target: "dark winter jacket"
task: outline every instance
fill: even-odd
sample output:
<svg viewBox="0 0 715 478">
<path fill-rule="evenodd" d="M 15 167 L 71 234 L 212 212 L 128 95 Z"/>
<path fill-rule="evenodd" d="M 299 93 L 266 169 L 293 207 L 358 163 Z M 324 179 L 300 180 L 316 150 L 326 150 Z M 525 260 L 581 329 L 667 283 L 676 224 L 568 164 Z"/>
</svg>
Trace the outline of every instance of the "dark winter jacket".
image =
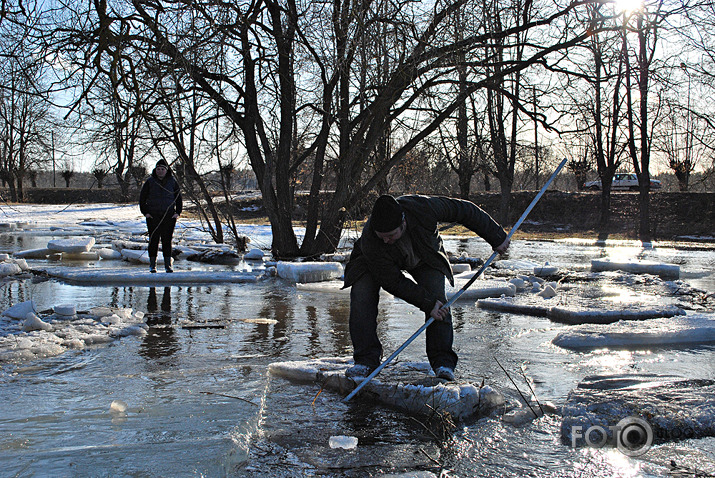
<svg viewBox="0 0 715 478">
<path fill-rule="evenodd" d="M 506 231 L 485 212 L 472 202 L 444 197 L 432 197 L 412 195 L 396 198 L 405 213 L 407 228 L 405 232 L 410 237 L 415 254 L 423 264 L 441 271 L 453 285 L 453 274 L 438 229 L 438 223 L 457 222 L 478 234 L 494 248 L 498 247 L 507 237 Z M 355 244 L 344 274 L 344 287 L 349 287 L 368 271 L 378 281 L 383 289 L 428 313 L 432 310 L 437 299 L 436 295 L 407 278 L 402 272 L 400 265 L 403 260 L 400 252 L 394 244 L 387 244 L 377 236 L 368 220 L 363 229 L 361 236 Z"/>
<path fill-rule="evenodd" d="M 170 169 L 161 181 L 154 170 L 141 189 L 139 201 L 140 210 L 143 215 L 150 214 L 154 217 L 159 219 L 167 217 L 169 218 L 176 214 L 181 214 L 182 210 L 182 198 L 179 185 Z"/>
</svg>

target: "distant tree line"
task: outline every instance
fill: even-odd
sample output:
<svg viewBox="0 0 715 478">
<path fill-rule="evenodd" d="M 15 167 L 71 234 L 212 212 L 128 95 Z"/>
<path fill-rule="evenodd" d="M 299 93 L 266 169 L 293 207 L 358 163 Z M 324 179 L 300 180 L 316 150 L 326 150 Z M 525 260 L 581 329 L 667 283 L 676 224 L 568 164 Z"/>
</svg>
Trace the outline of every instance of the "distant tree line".
<svg viewBox="0 0 715 478">
<path fill-rule="evenodd" d="M 609 224 L 611 183 L 616 170 L 633 170 L 639 178 L 640 237 L 651 236 L 649 183 L 656 157 L 672 170 L 681 191 L 692 188 L 697 170 L 697 184 L 707 184 L 715 171 L 713 105 L 715 9 L 712 2 L 646 0 L 638 11 L 618 11 L 615 4 L 593 0 L 577 1 L 464 0 L 427 2 L 329 2 L 274 0 L 256 2 L 111 0 L 47 2 L 3 2 L 0 32 L 0 178 L 14 200 L 23 200 L 23 183 L 50 169 L 68 188 L 76 176 L 74 165 L 82 156 L 95 158 L 92 174 L 98 188 L 115 183 L 127 201 L 159 157 L 169 162 L 214 239 L 223 243 L 225 226 L 238 239 L 230 209 L 216 207 L 216 185 L 228 202 L 240 171 L 250 169 L 262 195 L 273 233 L 273 253 L 278 257 L 310 256 L 335 249 L 351 208 L 385 192 L 407 191 L 468 197 L 475 186 L 500 192 L 499 220 L 509 217 L 512 190 L 540 187 L 558 160 L 566 156 L 578 184 L 595 175 L 601 179 L 601 225 Z M 303 241 L 299 242 L 292 228 L 297 190 L 310 191 Z"/>
</svg>

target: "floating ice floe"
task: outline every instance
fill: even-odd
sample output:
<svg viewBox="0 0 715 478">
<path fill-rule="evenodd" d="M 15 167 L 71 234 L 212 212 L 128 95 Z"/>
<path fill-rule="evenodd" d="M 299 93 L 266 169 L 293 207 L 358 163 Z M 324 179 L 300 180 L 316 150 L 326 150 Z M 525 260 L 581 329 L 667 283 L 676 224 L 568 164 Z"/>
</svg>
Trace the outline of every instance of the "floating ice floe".
<svg viewBox="0 0 715 478">
<path fill-rule="evenodd" d="M 35 270 L 43 272 L 51 277 L 74 283 L 79 283 L 93 285 L 122 284 L 136 284 L 159 285 L 182 284 L 225 283 L 254 283 L 266 276 L 264 271 L 221 271 L 199 270 L 188 271 L 176 270 L 171 274 L 163 273 L 150 273 L 148 269 L 137 270 L 133 269 L 95 268 L 46 267 L 36 267 Z"/>
<path fill-rule="evenodd" d="M 122 249 L 121 254 L 124 259 L 130 262 L 149 264 L 150 260 L 148 250 Z M 157 258 L 157 264 L 163 264 L 164 262 L 163 255 L 159 254 Z"/>
<path fill-rule="evenodd" d="M 71 238 L 50 240 L 47 244 L 47 249 L 48 249 L 54 252 L 69 253 L 78 253 L 89 252 L 92 247 L 95 243 L 95 237 L 75 237 Z"/>
<path fill-rule="evenodd" d="M 540 277 L 556 275 L 559 271 L 559 268 L 555 266 L 550 265 L 548 261 L 542 265 L 534 267 L 533 272 L 535 276 L 542 276 Z"/>
<path fill-rule="evenodd" d="M 322 254 L 320 257 L 321 261 L 332 262 L 339 262 L 343 263 L 348 262 L 351 253 L 347 253 L 336 253 Z"/>
<path fill-rule="evenodd" d="M 114 249 L 108 248 L 100 248 L 96 250 L 101 259 L 106 260 L 122 260 L 123 257 L 120 251 Z"/>
<path fill-rule="evenodd" d="M 254 248 L 244 254 L 244 259 L 247 260 L 263 260 L 263 259 L 265 255 L 260 249 Z"/>
<path fill-rule="evenodd" d="M 43 330 L 47 331 L 52 329 L 52 325 L 48 323 L 41 320 L 38 316 L 33 313 L 28 313 L 23 323 L 22 330 L 26 332 L 38 330 Z"/>
<path fill-rule="evenodd" d="M 557 335 L 552 342 L 559 347 L 576 350 L 582 350 L 604 348 L 630 348 L 691 346 L 715 343 L 715 317 L 702 315 L 654 319 L 648 321 L 647 326 L 642 323 L 630 321 L 621 321 L 606 325 L 599 324 L 593 325 L 582 325 L 571 327 Z"/>
<path fill-rule="evenodd" d="M 511 279 L 508 281 L 510 284 L 513 284 L 517 291 L 524 291 L 528 288 L 532 288 L 532 283 L 527 279 L 520 277 L 516 277 Z"/>
<path fill-rule="evenodd" d="M 593 272 L 614 271 L 621 271 L 639 274 L 650 274 L 670 278 L 678 278 L 680 273 L 680 268 L 678 265 L 654 262 L 650 261 L 636 261 L 632 260 L 622 261 L 618 261 L 607 259 L 593 259 L 591 262 L 591 269 Z"/>
<path fill-rule="evenodd" d="M 23 270 L 19 264 L 12 262 L 4 262 L 0 264 L 0 277 L 4 277 L 21 273 Z"/>
<path fill-rule="evenodd" d="M 326 281 L 307 283 L 296 283 L 297 290 L 301 291 L 322 292 L 346 294 L 349 294 L 350 290 L 349 288 L 343 289 L 344 283 L 342 280 L 334 280 L 330 281 Z"/>
<path fill-rule="evenodd" d="M 224 250 L 217 250 L 209 249 L 189 255 L 185 258 L 190 261 L 212 264 L 235 265 L 240 263 L 242 259 L 240 255 L 234 251 Z"/>
<path fill-rule="evenodd" d="M 15 252 L 13 256 L 17 258 L 32 259 L 46 259 L 46 257 L 54 252 L 47 248 L 35 248 L 37 249 L 32 249 Z"/>
<path fill-rule="evenodd" d="M 204 248 L 196 248 L 178 244 L 173 246 L 173 253 L 178 253 L 179 256 L 184 257 L 188 257 L 195 254 L 199 254 L 205 250 Z"/>
<path fill-rule="evenodd" d="M 473 300 L 491 297 L 514 296 L 516 292 L 516 287 L 512 284 L 504 280 L 486 280 L 480 279 L 473 282 L 462 294 L 459 298 L 461 300 Z M 449 297 L 459 291 L 467 282 L 459 278 L 453 287 L 447 284 L 446 289 L 446 294 Z"/>
<path fill-rule="evenodd" d="M 484 264 L 483 259 L 476 257 L 470 257 L 465 251 L 458 256 L 449 255 L 449 261 L 451 265 L 458 264 L 468 264 L 472 268 L 477 268 Z"/>
<path fill-rule="evenodd" d="M 239 319 L 240 321 L 251 324 L 266 325 L 274 325 L 278 323 L 278 320 L 274 319 L 266 318 L 246 318 L 242 319 Z"/>
<path fill-rule="evenodd" d="M 356 448 L 358 444 L 358 438 L 353 436 L 347 436 L 340 435 L 336 436 L 331 436 L 329 439 L 329 444 L 330 448 L 339 448 L 348 450 Z"/>
<path fill-rule="evenodd" d="M 113 240 L 111 243 L 113 249 L 120 251 L 125 250 L 146 250 L 148 247 L 148 243 L 146 242 L 133 241 L 123 240 Z"/>
<path fill-rule="evenodd" d="M 470 383 L 445 382 L 433 376 L 429 363 L 400 362 L 387 367 L 376 377 L 363 387 L 361 394 L 412 414 L 423 415 L 432 415 L 436 413 L 447 413 L 456 419 L 465 419 L 475 416 L 485 416 L 505 407 L 505 400 L 502 394 L 489 386 L 479 387 Z M 364 377 L 347 378 L 344 373 L 352 363 L 351 359 L 336 357 L 302 361 L 273 363 L 269 365 L 269 372 L 274 375 L 298 382 L 319 382 L 323 388 L 346 394 L 353 390 Z M 360 394 L 354 399 L 359 400 Z"/>
<path fill-rule="evenodd" d="M 79 261 L 77 262 L 86 261 L 92 261 L 99 260 L 101 255 L 96 251 L 89 251 L 87 252 L 76 252 L 72 253 L 68 252 L 63 252 L 61 255 L 61 260 L 64 261 Z"/>
<path fill-rule="evenodd" d="M 277 273 L 279 277 L 296 283 L 303 283 L 327 281 L 339 278 L 343 275 L 343 267 L 341 263 L 337 262 L 287 262 L 279 261 L 276 266 Z"/>
<path fill-rule="evenodd" d="M 603 324 L 608 324 L 622 320 L 638 321 L 648 319 L 673 317 L 679 315 L 685 315 L 685 311 L 677 306 L 671 305 L 642 306 L 638 304 L 634 304 L 614 309 L 603 309 L 583 307 L 578 305 L 558 306 L 551 307 L 547 315 L 552 320 L 559 322 L 570 324 L 596 323 Z"/>
<path fill-rule="evenodd" d="M 128 407 L 126 403 L 127 402 L 125 402 L 121 400 L 113 400 L 110 405 L 110 412 L 115 413 L 125 413 Z"/>
<path fill-rule="evenodd" d="M 645 438 L 649 436 L 654 444 L 711 436 L 715 436 L 715 381 L 707 379 L 693 379 L 645 374 L 624 374 L 586 377 L 568 396 L 566 404 L 562 408 L 561 436 L 564 443 L 583 447 L 586 443 L 585 435 L 593 427 L 598 427 L 608 435 L 607 445 L 622 447 L 624 436 L 619 440 L 612 435 L 615 429 L 627 434 L 629 425 L 635 418 L 644 421 L 629 431 L 636 432 Z"/>
<path fill-rule="evenodd" d="M 457 275 L 463 273 L 472 271 L 471 270 L 471 265 L 466 263 L 453 263 L 455 264 L 451 264 L 452 271 L 454 275 Z"/>
<path fill-rule="evenodd" d="M 29 313 L 36 313 L 36 306 L 34 300 L 30 300 L 15 304 L 9 308 L 0 315 L 16 319 L 25 319 Z"/>
<path fill-rule="evenodd" d="M 479 299 L 477 302 L 477 307 L 487 310 L 512 313 L 535 316 L 547 317 L 551 307 L 550 303 L 544 300 L 544 298 L 534 295 L 527 295 L 527 296 Z"/>
<path fill-rule="evenodd" d="M 546 284 L 543 289 L 542 289 L 536 294 L 539 296 L 543 298 L 550 298 L 554 297 L 558 294 L 557 293 L 554 287 L 550 284 Z"/>
<path fill-rule="evenodd" d="M 555 321 L 570 324 L 579 324 L 590 323 L 607 324 L 623 320 L 640 320 L 681 315 L 685 315 L 685 311 L 677 306 L 671 305 L 642 306 L 638 304 L 623 305 L 594 300 L 580 299 L 585 305 L 572 304 L 553 305 L 548 300 L 536 295 L 527 295 L 529 296 L 483 299 L 477 300 L 477 306 L 482 309 L 536 316 L 546 317 Z"/>
<path fill-rule="evenodd" d="M 492 266 L 497 269 L 512 270 L 524 271 L 533 272 L 537 268 L 541 266 L 539 263 L 532 261 L 524 259 L 500 259 L 492 263 Z"/>
<path fill-rule="evenodd" d="M 74 317 L 76 314 L 76 307 L 71 304 L 62 304 L 56 305 L 53 309 L 54 313 L 60 316 L 67 317 Z"/>
</svg>

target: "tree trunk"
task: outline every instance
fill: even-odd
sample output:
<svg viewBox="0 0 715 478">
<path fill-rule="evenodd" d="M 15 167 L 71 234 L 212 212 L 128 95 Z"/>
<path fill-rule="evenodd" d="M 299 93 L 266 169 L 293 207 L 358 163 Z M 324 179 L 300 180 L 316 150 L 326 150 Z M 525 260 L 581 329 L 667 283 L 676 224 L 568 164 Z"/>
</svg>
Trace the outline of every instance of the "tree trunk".
<svg viewBox="0 0 715 478">
<path fill-rule="evenodd" d="M 650 204 L 649 185 L 647 182 L 645 185 L 641 184 L 639 192 L 639 211 L 640 215 L 639 228 L 639 239 L 644 242 L 650 242 L 653 237 L 651 228 L 650 213 Z"/>
<path fill-rule="evenodd" d="M 600 232 L 608 232 L 611 220 L 611 184 L 606 182 L 602 181 L 602 189 L 600 197 L 600 206 L 599 229 Z"/>
<path fill-rule="evenodd" d="M 500 198 L 499 223 L 504 226 L 509 223 L 510 214 L 511 194 L 511 181 L 504 177 L 500 177 L 499 180 L 501 189 Z"/>
</svg>

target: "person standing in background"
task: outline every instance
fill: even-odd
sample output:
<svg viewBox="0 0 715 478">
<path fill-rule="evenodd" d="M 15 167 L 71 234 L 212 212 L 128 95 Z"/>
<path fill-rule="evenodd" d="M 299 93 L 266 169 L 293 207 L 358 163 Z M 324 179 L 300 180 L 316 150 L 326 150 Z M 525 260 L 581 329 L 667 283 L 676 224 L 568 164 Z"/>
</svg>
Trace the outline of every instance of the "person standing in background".
<svg viewBox="0 0 715 478">
<path fill-rule="evenodd" d="M 182 198 L 179 185 L 164 159 L 159 159 L 153 171 L 142 187 L 139 200 L 140 210 L 146 219 L 149 236 L 149 243 L 148 250 L 150 261 L 150 273 L 156 273 L 157 258 L 159 242 L 161 241 L 164 260 L 165 270 L 169 273 L 173 272 L 172 243 L 173 234 L 176 222 L 182 211 Z"/>
</svg>

